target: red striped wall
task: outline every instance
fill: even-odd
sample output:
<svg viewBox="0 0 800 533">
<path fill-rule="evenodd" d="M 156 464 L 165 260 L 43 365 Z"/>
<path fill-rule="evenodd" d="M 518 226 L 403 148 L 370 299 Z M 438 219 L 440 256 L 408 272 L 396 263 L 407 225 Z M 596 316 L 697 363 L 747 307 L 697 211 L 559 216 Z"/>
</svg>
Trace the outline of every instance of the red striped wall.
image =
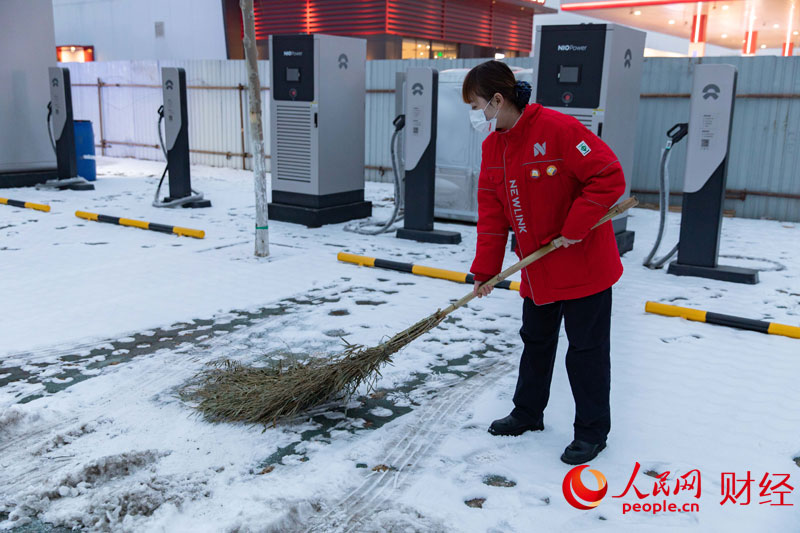
<svg viewBox="0 0 800 533">
<path fill-rule="evenodd" d="M 310 23 L 308 33 L 319 33 L 357 35 L 371 35 L 384 33 L 386 15 L 385 10 L 385 1 L 381 0 L 318 0 L 309 2 Z"/>
<path fill-rule="evenodd" d="M 444 40 L 452 42 L 466 43 L 489 47 L 493 46 L 492 41 L 492 10 L 487 8 L 487 3 L 480 1 L 467 1 L 457 2 L 450 0 L 445 3 Z"/>
<path fill-rule="evenodd" d="M 255 0 L 254 7 L 256 40 L 266 40 L 270 34 L 295 33 L 303 33 L 307 32 L 306 1 L 281 1 Z"/>
<path fill-rule="evenodd" d="M 518 6 L 483 0 L 255 0 L 256 35 L 258 40 L 266 39 L 270 34 L 287 33 L 322 33 L 357 36 L 386 34 L 515 50 L 528 52 L 531 47 L 533 9 L 521 10 Z"/>
<path fill-rule="evenodd" d="M 524 50 L 529 51 L 531 47 L 532 33 L 532 14 L 527 17 L 520 16 L 521 11 L 519 7 L 498 3 L 493 5 L 492 41 L 494 47 L 518 50 Z"/>
<path fill-rule="evenodd" d="M 398 35 L 436 40 L 443 40 L 443 0 L 428 1 L 424 0 L 387 0 L 387 33 Z"/>
</svg>

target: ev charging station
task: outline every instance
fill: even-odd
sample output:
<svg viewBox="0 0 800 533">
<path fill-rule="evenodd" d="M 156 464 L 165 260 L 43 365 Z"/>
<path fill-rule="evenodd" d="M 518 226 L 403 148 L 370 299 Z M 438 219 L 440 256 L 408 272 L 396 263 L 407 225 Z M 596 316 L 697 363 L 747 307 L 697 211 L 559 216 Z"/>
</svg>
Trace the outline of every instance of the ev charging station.
<svg viewBox="0 0 800 533">
<path fill-rule="evenodd" d="M 167 163 L 164 173 L 169 173 L 169 196 L 161 199 L 160 192 L 164 177 L 163 173 L 156 191 L 153 203 L 153 207 L 181 207 L 194 208 L 211 207 L 211 201 L 204 199 L 202 192 L 193 190 L 191 186 L 188 126 L 188 112 L 186 82 L 186 74 L 184 68 L 162 67 L 162 82 L 163 108 L 159 110 L 158 133 Z M 161 135 L 160 122 L 164 120 L 165 140 Z"/>
<path fill-rule="evenodd" d="M 6 55 L 0 65 L 0 120 L 3 126 L 0 130 L 0 188 L 32 186 L 36 185 L 51 190 L 67 189 L 90 190 L 94 188 L 93 184 L 78 175 L 79 167 L 76 151 L 76 139 L 72 114 L 72 100 L 69 71 L 56 66 L 53 12 L 51 3 L 46 0 L 3 0 L 0 4 L 0 21 L 23 21 L 18 24 L 6 24 L 0 32 L 0 47 L 14 52 Z"/>
<path fill-rule="evenodd" d="M 537 63 L 534 68 L 533 91 L 537 103 L 574 117 L 604 141 L 617 155 L 626 178 L 626 190 L 621 200 L 630 196 L 630 177 L 632 173 L 645 40 L 645 32 L 614 24 L 582 24 L 578 25 L 547 25 L 537 27 L 536 39 Z M 634 232 L 627 230 L 627 212 L 612 220 L 620 254 L 633 249 Z"/>
<path fill-rule="evenodd" d="M 346 37 L 318 34 L 270 35 L 270 127 L 272 199 L 268 207 L 271 219 L 302 224 L 311 227 L 369 217 L 372 211 L 372 203 L 364 200 L 365 109 L 366 93 L 366 40 Z"/>
<path fill-rule="evenodd" d="M 48 129 L 52 118 L 52 125 L 53 145 L 56 155 L 58 179 L 49 180 L 35 187 L 45 189 L 93 190 L 95 186 L 84 178 L 78 176 L 71 89 L 70 73 L 68 68 L 48 67 L 50 87 L 50 102 L 48 106 Z"/>
<path fill-rule="evenodd" d="M 397 230 L 396 237 L 406 239 L 441 244 L 457 244 L 461 242 L 461 236 L 458 232 L 438 230 L 434 229 L 434 217 L 438 96 L 438 71 L 428 67 L 413 67 L 406 70 L 404 95 L 405 115 L 405 133 L 403 141 L 404 193 L 404 227 Z"/>
<path fill-rule="evenodd" d="M 21 22 L 17 24 L 3 24 L 3 29 L 0 33 L 0 47 L 9 51 L 0 63 L 0 124 L 0 188 L 32 186 L 58 177 L 57 164 L 48 130 L 44 123 L 46 107 L 50 97 L 48 67 L 56 64 L 53 13 L 52 2 L 44 0 L 5 0 L 0 3 L 0 20 Z"/>
<path fill-rule="evenodd" d="M 668 273 L 676 275 L 701 277 L 740 283 L 754 284 L 758 282 L 758 271 L 739 267 L 718 265 L 718 258 L 723 206 L 727 176 L 728 158 L 736 88 L 737 70 L 732 64 L 696 64 L 695 68 L 690 105 L 690 112 L 684 180 L 682 213 L 677 260 L 669 264 Z"/>
</svg>

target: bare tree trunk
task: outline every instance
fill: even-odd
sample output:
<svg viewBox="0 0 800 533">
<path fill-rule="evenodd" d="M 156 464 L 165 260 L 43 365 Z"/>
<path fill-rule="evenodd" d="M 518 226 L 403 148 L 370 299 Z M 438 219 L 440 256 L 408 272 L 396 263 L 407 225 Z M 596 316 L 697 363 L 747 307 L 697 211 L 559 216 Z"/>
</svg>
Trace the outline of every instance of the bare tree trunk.
<svg viewBox="0 0 800 533">
<path fill-rule="evenodd" d="M 267 191 L 261 104 L 261 90 L 257 63 L 258 55 L 255 37 L 253 0 L 240 0 L 239 3 L 243 18 L 244 31 L 243 42 L 248 75 L 249 115 L 254 174 L 256 207 L 255 256 L 264 257 L 269 255 L 268 211 L 267 196 Z"/>
</svg>

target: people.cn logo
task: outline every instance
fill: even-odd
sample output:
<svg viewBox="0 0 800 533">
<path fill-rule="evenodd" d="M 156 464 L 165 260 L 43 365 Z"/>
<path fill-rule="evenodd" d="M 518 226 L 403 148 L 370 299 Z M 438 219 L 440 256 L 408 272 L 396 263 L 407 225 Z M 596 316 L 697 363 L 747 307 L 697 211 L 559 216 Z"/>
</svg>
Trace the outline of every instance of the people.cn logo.
<svg viewBox="0 0 800 533">
<path fill-rule="evenodd" d="M 607 481 L 604 475 L 597 470 L 589 469 L 596 479 L 598 484 L 598 489 L 594 490 L 587 488 L 583 483 L 581 479 L 581 474 L 583 470 L 588 468 L 588 465 L 581 465 L 570 470 L 566 475 L 563 481 L 562 488 L 564 496 L 568 503 L 574 507 L 581 510 L 588 510 L 597 506 L 607 493 L 608 488 Z"/>
<path fill-rule="evenodd" d="M 583 52 L 588 49 L 588 45 L 563 44 L 564 45 L 557 45 L 557 51 L 562 52 L 571 52 L 569 51 L 578 52 Z"/>
</svg>

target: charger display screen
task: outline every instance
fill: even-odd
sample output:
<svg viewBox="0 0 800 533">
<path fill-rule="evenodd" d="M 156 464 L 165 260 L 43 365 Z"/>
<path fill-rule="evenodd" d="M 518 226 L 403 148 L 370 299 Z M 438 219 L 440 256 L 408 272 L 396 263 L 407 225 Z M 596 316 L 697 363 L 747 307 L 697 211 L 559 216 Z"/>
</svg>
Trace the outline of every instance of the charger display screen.
<svg viewBox="0 0 800 533">
<path fill-rule="evenodd" d="M 572 66 L 560 65 L 558 75 L 559 83 L 566 84 L 575 84 L 579 82 L 580 72 L 580 66 Z"/>
<path fill-rule="evenodd" d="M 286 67 L 286 82 L 292 82 L 296 83 L 300 82 L 300 69 L 298 68 Z"/>
</svg>

